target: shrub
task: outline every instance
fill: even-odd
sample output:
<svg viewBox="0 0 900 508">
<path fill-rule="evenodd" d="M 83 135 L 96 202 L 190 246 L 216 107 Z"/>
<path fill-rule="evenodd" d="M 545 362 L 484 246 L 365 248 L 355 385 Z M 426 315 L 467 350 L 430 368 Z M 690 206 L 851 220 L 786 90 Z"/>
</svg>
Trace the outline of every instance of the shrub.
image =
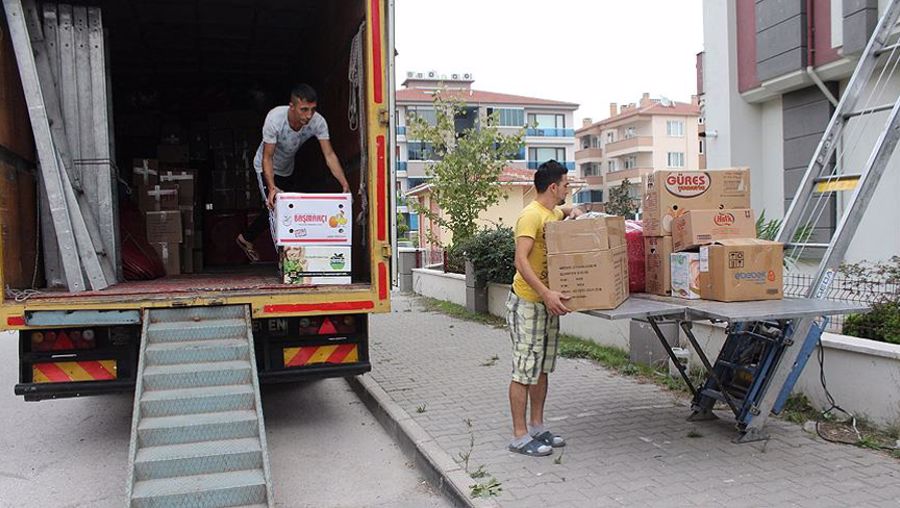
<svg viewBox="0 0 900 508">
<path fill-rule="evenodd" d="M 474 264 L 476 271 L 476 277 L 485 281 L 506 284 L 512 283 L 515 272 L 515 242 L 513 230 L 508 227 L 497 225 L 492 228 L 483 228 L 467 241 L 464 246 L 465 257 Z"/>
<path fill-rule="evenodd" d="M 840 272 L 847 278 L 846 288 L 857 300 L 873 302 L 871 311 L 864 314 L 853 314 L 846 317 L 842 329 L 842 334 L 891 343 L 900 344 L 900 256 L 893 256 L 889 262 L 847 264 L 841 265 Z"/>
</svg>

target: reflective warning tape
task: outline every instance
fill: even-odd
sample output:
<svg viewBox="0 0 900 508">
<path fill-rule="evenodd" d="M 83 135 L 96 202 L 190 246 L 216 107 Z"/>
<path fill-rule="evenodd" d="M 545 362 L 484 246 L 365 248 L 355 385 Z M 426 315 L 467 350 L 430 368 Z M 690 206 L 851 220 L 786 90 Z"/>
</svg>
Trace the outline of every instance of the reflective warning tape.
<svg viewBox="0 0 900 508">
<path fill-rule="evenodd" d="M 32 379 L 34 383 L 49 383 L 90 381 L 113 380 L 117 378 L 117 360 L 100 360 L 98 361 L 81 361 L 65 362 L 37 363 L 32 365 Z"/>
<path fill-rule="evenodd" d="M 283 348 L 284 367 L 297 367 L 323 363 L 334 364 L 339 364 L 354 363 L 358 361 L 358 345 L 347 344 L 343 345 L 314 346 Z"/>
</svg>

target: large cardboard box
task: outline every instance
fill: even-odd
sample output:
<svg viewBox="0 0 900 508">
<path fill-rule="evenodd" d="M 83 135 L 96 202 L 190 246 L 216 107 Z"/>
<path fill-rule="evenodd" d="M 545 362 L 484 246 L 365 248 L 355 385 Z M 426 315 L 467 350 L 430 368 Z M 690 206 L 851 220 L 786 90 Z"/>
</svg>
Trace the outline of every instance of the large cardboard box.
<svg viewBox="0 0 900 508">
<path fill-rule="evenodd" d="M 700 254 L 696 252 L 679 252 L 670 254 L 671 272 L 671 286 L 672 296 L 685 299 L 700 299 Z"/>
<path fill-rule="evenodd" d="M 146 226 L 147 240 L 151 243 L 181 243 L 183 240 L 182 215 L 178 209 L 173 211 L 150 211 L 146 213 Z"/>
<path fill-rule="evenodd" d="M 184 170 L 170 170 L 168 171 L 162 171 L 159 176 L 160 185 L 167 184 L 176 184 L 178 191 L 178 207 L 192 207 L 195 203 L 195 176 L 192 171 Z"/>
<path fill-rule="evenodd" d="M 644 237 L 645 249 L 645 268 L 646 292 L 652 294 L 667 296 L 671 294 L 671 265 L 670 256 L 673 251 L 672 242 L 672 237 L 667 236 L 665 237 Z"/>
<path fill-rule="evenodd" d="M 173 183 L 166 183 L 147 187 L 140 186 L 138 190 L 139 204 L 139 208 L 142 212 L 178 210 L 179 196 L 178 185 Z"/>
<path fill-rule="evenodd" d="M 783 244 L 776 242 L 751 238 L 720 240 L 713 245 L 701 247 L 699 255 L 700 291 L 702 298 L 726 302 L 765 300 L 775 300 L 783 298 Z"/>
<path fill-rule="evenodd" d="M 180 245 L 179 243 L 151 242 L 151 244 L 157 252 L 164 266 L 168 276 L 177 275 L 181 274 L 181 260 Z"/>
<path fill-rule="evenodd" d="M 545 225 L 545 238 L 548 250 L 548 280 L 550 289 L 561 292 L 571 298 L 564 303 L 572 311 L 616 308 L 629 297 L 628 260 L 624 218 L 610 216 L 601 218 L 551 222 Z"/>
<path fill-rule="evenodd" d="M 275 212 L 276 226 L 276 244 L 280 246 L 312 244 L 352 245 L 352 201 L 351 194 L 318 194 L 296 193 L 279 193 L 276 198 Z"/>
<path fill-rule="evenodd" d="M 736 238 L 756 238 L 756 227 L 754 214 L 751 209 L 724 209 L 722 210 L 691 210 L 674 220 L 672 231 L 672 244 L 675 252 L 689 250 L 704 245 L 711 244 L 718 240 Z"/>
<path fill-rule="evenodd" d="M 314 285 L 329 284 L 351 284 L 351 246 L 287 246 L 280 248 L 279 263 L 282 282 L 286 284 Z"/>
<path fill-rule="evenodd" d="M 647 175 L 643 200 L 644 236 L 671 236 L 673 220 L 689 210 L 750 208 L 750 173 L 748 168 L 734 168 L 730 169 L 695 171 L 657 170 Z"/>
</svg>

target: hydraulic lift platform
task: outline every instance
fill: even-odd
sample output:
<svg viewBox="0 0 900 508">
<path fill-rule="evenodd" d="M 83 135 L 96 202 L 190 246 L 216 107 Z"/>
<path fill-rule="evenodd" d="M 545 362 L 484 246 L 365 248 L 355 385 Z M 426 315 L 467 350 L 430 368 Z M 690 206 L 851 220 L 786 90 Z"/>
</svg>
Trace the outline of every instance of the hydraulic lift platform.
<svg viewBox="0 0 900 508">
<path fill-rule="evenodd" d="M 642 318 L 649 323 L 693 395 L 691 420 L 699 421 L 717 418 L 712 411 L 716 402 L 724 402 L 735 415 L 739 434 L 735 442 L 749 442 L 767 439 L 767 434 L 762 429 L 770 414 L 759 408 L 761 400 L 769 394 L 777 394 L 770 412 L 780 414 L 791 391 L 828 322 L 828 316 L 866 312 L 868 307 L 860 304 L 807 298 L 789 298 L 778 300 L 727 303 L 703 300 L 688 300 L 640 294 L 631 297 L 616 309 L 587 311 L 583 313 L 611 320 Z M 673 321 L 678 323 L 705 368 L 707 377 L 702 386 L 695 386 L 683 365 L 679 362 L 659 326 L 660 321 Z M 726 340 L 715 362 L 711 363 L 693 334 L 692 324 L 699 321 L 726 323 Z M 798 341 L 794 336 L 793 322 L 803 319 L 814 319 L 806 337 Z M 782 361 L 785 357 L 796 359 L 792 362 Z M 785 354 L 795 348 L 800 348 L 791 355 Z"/>
</svg>

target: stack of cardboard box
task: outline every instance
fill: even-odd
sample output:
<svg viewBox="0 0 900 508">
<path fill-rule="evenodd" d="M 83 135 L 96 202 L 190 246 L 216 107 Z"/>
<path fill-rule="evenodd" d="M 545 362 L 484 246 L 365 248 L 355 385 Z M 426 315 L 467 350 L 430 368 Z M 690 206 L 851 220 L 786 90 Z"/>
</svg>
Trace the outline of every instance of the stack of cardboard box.
<svg viewBox="0 0 900 508">
<path fill-rule="evenodd" d="M 261 121 L 254 113 L 247 111 L 236 111 L 212 115 L 209 119 L 209 143 L 212 156 L 212 183 L 207 200 L 210 209 L 216 211 L 259 210 L 263 204 L 253 163 L 260 140 Z"/>
<path fill-rule="evenodd" d="M 741 301 L 782 298 L 782 247 L 779 243 L 756 239 L 755 217 L 750 205 L 750 174 L 745 167 L 724 170 L 696 171 L 655 171 L 647 177 L 644 198 L 644 225 L 647 279 L 647 292 L 689 299 L 709 299 L 721 301 Z"/>
<path fill-rule="evenodd" d="M 558 291 L 570 297 L 564 304 L 572 311 L 616 308 L 629 297 L 629 283 L 628 260 L 624 218 L 615 216 L 551 222 L 545 225 L 545 239 L 547 250 L 547 267 L 550 290 Z"/>
<path fill-rule="evenodd" d="M 279 254 L 279 277 L 284 284 L 314 285 L 351 284 L 352 226 L 352 199 L 350 194 L 322 194 L 282 193 L 277 196 L 275 210 L 276 238 Z"/>
</svg>

